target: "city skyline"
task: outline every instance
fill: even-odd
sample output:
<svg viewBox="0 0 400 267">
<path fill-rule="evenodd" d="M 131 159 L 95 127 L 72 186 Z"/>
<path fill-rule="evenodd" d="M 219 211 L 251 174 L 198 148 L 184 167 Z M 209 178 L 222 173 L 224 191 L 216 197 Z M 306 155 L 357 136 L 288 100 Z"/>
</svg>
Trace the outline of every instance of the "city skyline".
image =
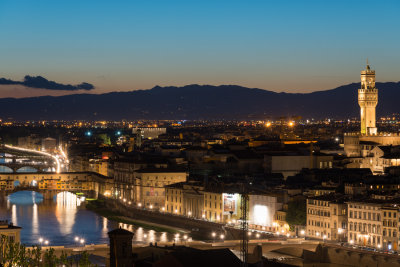
<svg viewBox="0 0 400 267">
<path fill-rule="evenodd" d="M 181 86 L 189 84 L 233 84 L 264 89 L 279 92 L 309 92 L 334 88 L 338 86 L 358 81 L 357 74 L 363 67 L 367 57 L 379 72 L 377 82 L 398 81 L 397 63 L 400 58 L 395 48 L 400 38 L 394 34 L 399 25 L 396 14 L 399 4 L 395 1 L 376 2 L 372 1 L 361 1 L 326 3 L 311 1 L 304 3 L 289 1 L 279 3 L 270 1 L 247 3 L 239 1 L 220 1 L 216 3 L 208 1 L 186 3 L 179 1 L 141 3 L 137 1 L 120 1 L 116 4 L 105 1 L 93 3 L 76 1 L 62 2 L 42 1 L 35 3 L 28 1 L 3 1 L 0 5 L 0 24 L 7 39 L 0 44 L 3 54 L 0 70 L 0 78 L 22 81 L 25 75 L 42 76 L 49 80 L 65 84 L 79 84 L 83 82 L 93 84 L 96 88 L 88 93 L 149 89 L 155 86 Z M 0 85 L 0 97 L 26 97 L 31 96 L 69 94 L 69 91 L 32 89 L 19 85 Z M 79 90 L 72 93 L 88 92 Z"/>
<path fill-rule="evenodd" d="M 400 266 L 400 114 L 398 100 L 400 96 L 398 15 L 400 1 L 353 0 L 349 1 L 291 0 L 188 0 L 102 0 L 70 1 L 38 0 L 1 0 L 0 5 L 0 26 L 2 30 L 0 75 L 0 266 L 126 266 L 198 266 L 219 267 L 290 266 Z"/>
</svg>

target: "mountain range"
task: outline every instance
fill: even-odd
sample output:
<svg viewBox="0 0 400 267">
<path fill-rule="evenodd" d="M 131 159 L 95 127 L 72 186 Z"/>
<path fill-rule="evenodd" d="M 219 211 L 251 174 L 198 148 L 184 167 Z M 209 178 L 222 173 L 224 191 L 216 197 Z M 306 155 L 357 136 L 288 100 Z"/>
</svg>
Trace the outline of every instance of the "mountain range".
<svg viewBox="0 0 400 267">
<path fill-rule="evenodd" d="M 359 83 L 352 83 L 334 89 L 309 93 L 278 93 L 261 89 L 229 85 L 214 86 L 208 85 L 189 85 L 181 87 L 161 87 L 157 86 L 151 89 L 126 92 L 114 92 L 103 94 L 76 94 L 56 97 L 50 96 L 23 98 L 0 98 L 0 118 L 18 120 L 104 120 L 171 119 L 175 120 L 182 119 L 190 120 L 203 119 L 224 119 L 228 120 L 241 119 L 258 119 L 275 118 L 281 116 L 301 116 L 305 118 L 347 118 L 359 116 L 359 108 L 357 102 L 357 89 L 361 87 Z M 377 116 L 400 113 L 400 82 L 375 83 L 379 91 L 379 101 L 377 109 Z"/>
</svg>

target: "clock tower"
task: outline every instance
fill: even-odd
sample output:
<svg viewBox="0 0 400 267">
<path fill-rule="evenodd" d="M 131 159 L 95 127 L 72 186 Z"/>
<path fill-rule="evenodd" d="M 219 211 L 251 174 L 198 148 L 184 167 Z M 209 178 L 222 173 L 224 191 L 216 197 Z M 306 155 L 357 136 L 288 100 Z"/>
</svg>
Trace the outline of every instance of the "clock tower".
<svg viewBox="0 0 400 267">
<path fill-rule="evenodd" d="M 378 90 L 375 86 L 375 70 L 371 70 L 367 60 L 367 65 L 365 70 L 361 71 L 361 89 L 358 89 L 358 101 L 360 108 L 361 134 L 366 135 L 377 135 L 376 120 L 376 108 L 378 101 Z"/>
</svg>

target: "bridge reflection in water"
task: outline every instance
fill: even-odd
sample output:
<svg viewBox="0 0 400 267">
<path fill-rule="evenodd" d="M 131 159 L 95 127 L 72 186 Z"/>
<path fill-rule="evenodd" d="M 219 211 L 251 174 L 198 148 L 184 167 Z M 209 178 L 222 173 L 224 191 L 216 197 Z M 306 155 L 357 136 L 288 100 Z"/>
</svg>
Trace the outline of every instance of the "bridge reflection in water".
<svg viewBox="0 0 400 267">
<path fill-rule="evenodd" d="M 29 245 L 38 244 L 39 238 L 43 238 L 49 241 L 51 245 L 77 245 L 74 238 L 77 236 L 84 239 L 86 244 L 93 244 L 108 243 L 107 232 L 120 226 L 134 232 L 134 243 L 144 243 L 166 241 L 171 241 L 174 237 L 173 235 L 165 232 L 158 232 L 140 227 L 133 226 L 128 224 L 120 224 L 109 220 L 90 211 L 85 209 L 85 204 L 74 194 L 67 192 L 62 192 L 56 196 L 53 200 L 44 199 L 40 193 L 29 191 L 20 191 L 9 195 L 8 197 L 0 198 L 0 219 L 7 219 L 22 227 L 21 236 L 22 243 Z"/>
</svg>

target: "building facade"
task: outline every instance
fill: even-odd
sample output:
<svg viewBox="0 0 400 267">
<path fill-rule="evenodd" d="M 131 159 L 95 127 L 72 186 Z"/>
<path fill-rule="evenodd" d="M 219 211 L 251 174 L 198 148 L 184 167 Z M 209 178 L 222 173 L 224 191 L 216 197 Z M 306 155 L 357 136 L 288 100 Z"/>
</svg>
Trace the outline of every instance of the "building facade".
<svg viewBox="0 0 400 267">
<path fill-rule="evenodd" d="M 307 198 L 307 205 L 306 236 L 309 237 L 323 240 L 342 241 L 340 242 L 346 241 L 347 219 L 347 205 L 343 196 L 334 194 L 330 194 L 317 197 Z"/>
<path fill-rule="evenodd" d="M 187 173 L 169 169 L 159 168 L 155 168 L 153 169 L 144 169 L 134 172 L 135 178 L 133 185 L 133 198 L 127 199 L 137 203 L 141 203 L 144 207 L 151 209 L 160 209 L 165 206 L 165 186 L 172 184 L 183 182 L 186 182 L 187 177 Z"/>
<path fill-rule="evenodd" d="M 367 246 L 377 248 L 379 249 L 382 248 L 383 242 L 382 236 L 383 232 L 382 215 L 381 213 L 383 205 L 382 201 L 369 200 L 365 201 L 351 201 L 347 203 L 348 207 L 348 226 L 348 241 L 352 244 L 357 244 L 363 246 Z"/>
</svg>

